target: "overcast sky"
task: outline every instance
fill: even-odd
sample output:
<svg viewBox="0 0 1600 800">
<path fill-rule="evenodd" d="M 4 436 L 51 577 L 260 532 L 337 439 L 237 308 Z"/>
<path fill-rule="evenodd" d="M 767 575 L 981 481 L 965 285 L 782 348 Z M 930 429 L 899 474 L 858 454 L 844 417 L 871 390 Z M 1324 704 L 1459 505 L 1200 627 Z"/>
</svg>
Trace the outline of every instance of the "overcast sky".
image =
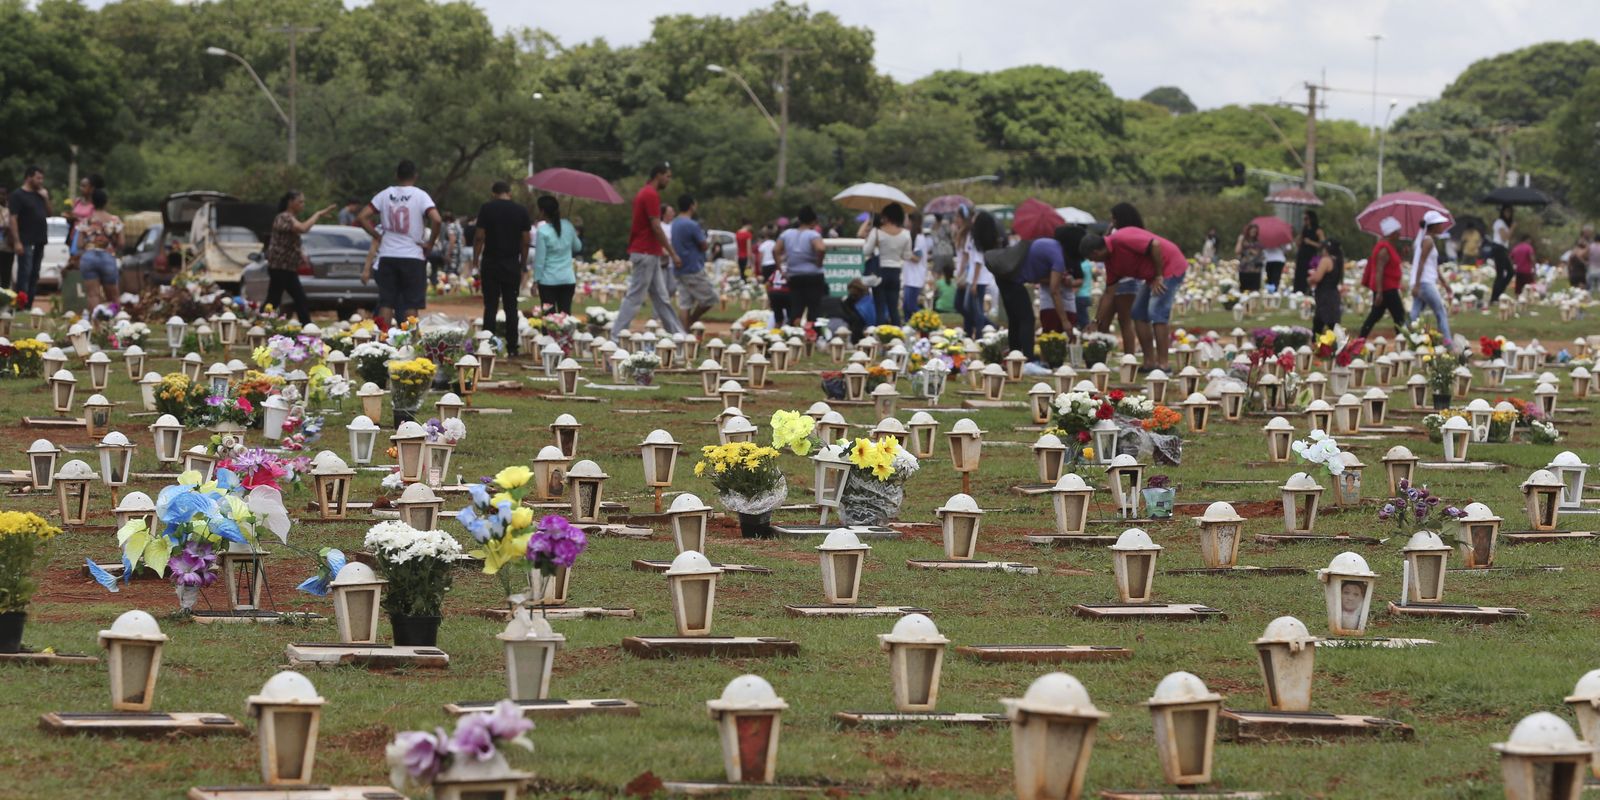
<svg viewBox="0 0 1600 800">
<path fill-rule="evenodd" d="M 874 30 L 878 69 L 906 82 L 940 69 L 996 70 L 1029 63 L 1099 71 L 1117 95 L 1133 99 L 1162 84 L 1178 85 L 1202 108 L 1238 103 L 1305 101 L 1304 82 L 1326 75 L 1326 86 L 1357 91 L 1328 93 L 1327 115 L 1367 122 L 1372 120 L 1373 34 L 1380 34 L 1378 77 L 1380 116 L 1392 96 L 1401 100 L 1396 115 L 1418 100 L 1434 97 L 1471 61 L 1538 42 L 1572 39 L 1595 30 L 1597 0 L 1339 0 L 1315 3 L 1304 0 L 1113 0 L 1091 3 L 1074 0 L 913 0 L 906 2 L 811 0 L 811 9 L 836 13 L 846 24 Z M 593 0 L 571 3 L 518 0 L 476 0 L 500 29 L 524 25 L 546 29 L 568 43 L 603 37 L 614 44 L 635 44 L 648 36 L 652 18 L 665 13 L 715 14 L 734 17 L 769 3 L 752 0 Z"/>
</svg>

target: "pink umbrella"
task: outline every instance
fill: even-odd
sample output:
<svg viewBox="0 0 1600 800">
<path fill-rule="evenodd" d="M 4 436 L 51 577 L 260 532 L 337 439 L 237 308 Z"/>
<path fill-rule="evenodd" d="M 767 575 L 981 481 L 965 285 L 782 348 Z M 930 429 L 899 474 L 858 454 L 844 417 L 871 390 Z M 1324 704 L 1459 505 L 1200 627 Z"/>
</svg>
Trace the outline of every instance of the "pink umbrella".
<svg viewBox="0 0 1600 800">
<path fill-rule="evenodd" d="M 620 204 L 624 202 L 622 197 L 610 183 L 599 176 L 582 171 L 565 168 L 549 168 L 541 171 L 525 179 L 524 183 L 531 188 L 575 198 L 592 200 L 610 204 Z"/>
<path fill-rule="evenodd" d="M 1031 198 L 1018 205 L 1014 212 L 1012 231 L 1024 239 L 1035 239 L 1052 237 L 1056 228 L 1066 224 L 1060 214 L 1051 206 L 1035 198 Z"/>
<path fill-rule="evenodd" d="M 1357 224 L 1363 231 L 1382 236 L 1380 224 L 1385 217 L 1394 217 L 1401 225 L 1401 237 L 1413 238 L 1420 227 L 1424 215 L 1429 211 L 1435 211 L 1446 216 L 1447 229 L 1455 224 L 1453 216 L 1441 202 L 1431 196 L 1417 192 L 1396 192 L 1379 197 L 1357 215 Z"/>
<path fill-rule="evenodd" d="M 1258 242 L 1264 247 L 1271 248 L 1281 247 L 1290 244 L 1294 239 L 1294 232 L 1288 223 L 1277 217 L 1271 216 L 1261 216 L 1253 219 L 1245 226 L 1246 230 L 1251 225 L 1257 226 L 1259 230 Z"/>
<path fill-rule="evenodd" d="M 922 209 L 927 213 L 941 215 L 954 213 L 959 205 L 966 205 L 970 208 L 972 204 L 968 198 L 960 195 L 944 195 L 929 201 Z"/>
<path fill-rule="evenodd" d="M 1264 200 L 1269 203 L 1312 206 L 1321 206 L 1325 203 L 1311 191 L 1297 187 L 1286 187 L 1268 195 Z"/>
</svg>

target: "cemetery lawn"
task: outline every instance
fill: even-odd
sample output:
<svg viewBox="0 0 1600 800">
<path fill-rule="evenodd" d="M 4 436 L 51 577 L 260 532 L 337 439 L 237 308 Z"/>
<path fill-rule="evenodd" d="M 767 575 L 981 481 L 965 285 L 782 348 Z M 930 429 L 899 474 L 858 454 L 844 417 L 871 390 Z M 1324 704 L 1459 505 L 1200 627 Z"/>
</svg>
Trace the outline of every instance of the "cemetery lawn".
<svg viewBox="0 0 1600 800">
<path fill-rule="evenodd" d="M 1532 618 L 1480 626 L 1389 617 L 1382 607 L 1400 594 L 1400 539 L 1373 546 L 1254 544 L 1252 535 L 1282 531 L 1276 485 L 1301 466 L 1266 464 L 1261 417 L 1225 424 L 1185 441 L 1182 466 L 1148 469 L 1177 483 L 1178 520 L 1145 526 L 1163 550 L 1158 569 L 1201 566 L 1193 517 L 1215 499 L 1250 504 L 1241 565 L 1306 567 L 1305 576 L 1242 578 L 1157 575 L 1157 599 L 1202 603 L 1226 612 L 1226 621 L 1180 623 L 1091 622 L 1072 616 L 1073 604 L 1116 601 L 1109 552 L 1103 548 L 1051 549 L 1028 546 L 1022 536 L 1052 529 L 1049 498 L 1014 495 L 1010 486 L 1036 482 L 1026 410 L 938 414 L 943 430 L 964 415 L 989 432 L 972 494 L 985 510 L 979 556 L 1037 565 L 1040 575 L 909 571 L 906 559 L 943 557 L 937 527 L 911 527 L 900 541 L 872 542 L 861 590 L 863 603 L 925 606 L 953 646 L 991 643 L 1120 645 L 1134 650 L 1131 660 L 1069 665 L 986 664 L 947 654 L 939 710 L 998 713 L 1000 697 L 1020 697 L 1035 677 L 1057 668 L 1077 675 L 1104 712 L 1085 791 L 1163 786 L 1145 701 L 1163 676 L 1178 669 L 1195 673 L 1238 710 L 1266 707 L 1253 642 L 1277 615 L 1296 615 L 1317 635 L 1327 631 L 1322 589 L 1313 573 L 1346 548 L 1359 552 L 1379 574 L 1369 636 L 1432 638 L 1438 645 L 1408 650 L 1319 649 L 1313 701 L 1316 710 L 1396 719 L 1416 729 L 1413 743 L 1378 739 L 1305 745 L 1217 745 L 1215 787 L 1321 797 L 1500 798 L 1498 756 L 1488 748 L 1529 712 L 1557 711 L 1579 676 L 1598 665 L 1600 541 L 1499 548 L 1498 566 L 1561 565 L 1565 571 L 1448 576 L 1445 602 L 1518 606 Z M 822 602 L 815 540 L 743 541 L 731 520 L 713 520 L 712 560 L 771 566 L 773 575 L 724 574 L 718 589 L 714 634 L 788 637 L 801 644 L 798 658 L 641 660 L 621 651 L 624 636 L 673 633 L 665 577 L 631 568 L 634 558 L 671 559 L 674 547 L 662 526 L 651 541 L 596 537 L 572 574 L 572 605 L 633 607 L 640 618 L 555 622 L 568 644 L 556 659 L 553 697 L 631 698 L 644 708 L 640 718 L 596 717 L 538 723 L 534 754 L 512 751 L 512 765 L 537 773 L 536 793 L 575 798 L 615 797 L 642 772 L 667 780 L 723 780 L 717 734 L 703 704 L 739 673 L 759 673 L 787 700 L 778 765 L 780 782 L 841 783 L 874 797 L 994 797 L 1011 792 L 1011 741 L 1007 728 L 852 730 L 834 724 L 835 711 L 892 711 L 887 662 L 875 639 L 893 620 L 795 619 L 782 607 Z M 0 666 L 0 797 L 87 797 L 172 798 L 195 786 L 252 784 L 260 780 L 256 743 L 243 738 L 138 741 L 50 736 L 37 728 L 43 712 L 110 710 L 104 664 L 94 667 Z M 463 568 L 448 599 L 439 645 L 453 657 L 450 669 L 380 672 L 338 667 L 307 672 L 326 699 L 315 781 L 332 784 L 383 784 L 388 778 L 382 750 L 398 731 L 449 726 L 443 703 L 500 698 L 505 688 L 499 624 L 473 613 L 504 604 L 497 580 Z M 479 394 L 475 405 L 512 409 L 509 415 L 472 415 L 452 469 L 469 481 L 530 458 L 552 438 L 546 426 L 562 411 L 584 423 L 578 452 L 610 473 L 604 497 L 650 511 L 637 445 L 655 427 L 685 443 L 675 485 L 717 506 L 708 483 L 691 474 L 699 446 L 716 441 L 710 421 L 721 407 L 684 401 L 700 392 L 696 375 L 659 374 L 654 392 L 599 392 L 600 404 L 538 399 L 553 383 Z M 283 666 L 286 643 L 334 640 L 332 625 L 200 625 L 162 621 L 169 636 L 154 710 L 223 712 L 244 719 L 245 699 Z M 92 530 L 70 529 L 50 547 L 24 639 L 31 648 L 97 654 L 96 633 L 131 606 L 162 616 L 178 606 L 169 583 L 145 580 L 112 595 L 79 574 L 86 557 L 112 562 L 116 552 L 108 492 L 94 487 Z M 1508 472 L 1420 472 L 1420 479 L 1451 503 L 1486 502 L 1513 530 L 1527 527 L 1518 483 L 1564 449 L 1600 459 L 1590 402 L 1555 421 L 1565 437 L 1559 445 L 1472 445 L 1471 457 L 1508 464 Z M 1442 452 L 1421 434 L 1350 443 L 1367 466 L 1363 508 L 1322 512 L 1317 532 L 1385 536 L 1369 500 L 1384 493 L 1379 457 L 1393 444 L 1406 444 L 1426 462 Z M 24 468 L 19 451 L 41 436 L 80 450 L 91 443 L 82 433 L 22 428 L 23 415 L 51 415 L 43 381 L 0 382 L 5 467 Z M 1469 340 L 1499 332 L 1520 340 L 1542 332 L 1553 352 L 1593 323 L 1559 324 L 1549 309 L 1508 324 L 1473 312 L 1454 321 Z M 941 435 L 939 453 L 909 482 L 902 520 L 932 523 L 934 509 L 960 488 Z M 269 561 L 271 605 L 331 614 L 329 602 L 292 591 L 311 571 L 308 559 L 279 548 Z M 775 390 L 749 396 L 745 409 L 765 434 L 771 411 L 804 408 L 822 396 L 815 375 L 778 375 Z M 139 443 L 135 473 L 157 468 L 136 392 L 115 356 L 109 398 L 119 402 L 115 426 Z M 357 551 L 368 522 L 322 523 L 301 512 L 289 540 L 306 551 L 329 545 Z M 810 502 L 811 463 L 786 455 L 791 502 Z M 0 506 L 55 515 L 53 497 L 4 494 Z M 1091 515 L 1091 534 L 1120 534 L 1103 490 Z M 346 454 L 345 417 L 330 417 L 322 446 Z M 1234 328 L 1232 316 L 1217 312 L 1187 325 L 1191 331 Z M 362 473 L 353 500 L 377 496 L 379 473 Z M 871 407 L 841 407 L 852 424 L 875 423 Z M 1203 480 L 1269 479 L 1274 485 L 1207 487 Z M 495 379 L 538 375 L 506 363 Z M 1574 516 L 1561 527 L 1584 530 L 1598 517 Z M 145 479 L 131 486 L 154 496 L 165 483 Z M 817 522 L 807 513 L 780 513 L 778 521 Z M 835 369 L 820 351 L 804 368 Z M 1244 324 L 1302 323 L 1283 314 Z M 942 406 L 962 400 L 953 376 Z M 1019 401 L 1036 378 L 1006 388 Z M 154 358 L 150 370 L 174 371 L 175 361 Z M 467 540 L 459 525 L 448 519 L 441 526 Z M 1532 383 L 1512 384 L 1531 400 Z M 1391 408 L 1410 407 L 1397 390 Z M 1564 381 L 1560 403 L 1574 405 Z"/>
</svg>

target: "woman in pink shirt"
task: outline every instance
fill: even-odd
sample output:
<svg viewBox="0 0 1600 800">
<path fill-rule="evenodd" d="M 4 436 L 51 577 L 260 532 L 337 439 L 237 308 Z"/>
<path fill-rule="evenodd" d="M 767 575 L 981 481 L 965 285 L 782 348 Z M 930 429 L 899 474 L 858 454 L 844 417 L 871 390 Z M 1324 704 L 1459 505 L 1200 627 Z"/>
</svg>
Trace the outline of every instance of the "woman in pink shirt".
<svg viewBox="0 0 1600 800">
<path fill-rule="evenodd" d="M 1514 275 L 1513 294 L 1520 295 L 1526 285 L 1534 282 L 1536 256 L 1530 234 L 1522 234 L 1519 238 L 1518 243 L 1510 250 L 1510 258 L 1514 266 Z"/>
<path fill-rule="evenodd" d="M 1081 254 L 1085 259 L 1105 262 L 1108 286 L 1130 276 L 1138 281 L 1139 286 L 1132 312 L 1137 334 L 1146 357 L 1143 371 L 1168 368 L 1168 347 L 1170 335 L 1170 317 L 1177 291 L 1186 274 L 1188 262 L 1176 244 L 1141 228 L 1119 228 L 1106 236 L 1086 236 L 1080 245 Z M 1103 294 L 1097 318 L 1101 321 L 1101 329 L 1105 330 L 1112 300 L 1108 294 Z"/>
</svg>

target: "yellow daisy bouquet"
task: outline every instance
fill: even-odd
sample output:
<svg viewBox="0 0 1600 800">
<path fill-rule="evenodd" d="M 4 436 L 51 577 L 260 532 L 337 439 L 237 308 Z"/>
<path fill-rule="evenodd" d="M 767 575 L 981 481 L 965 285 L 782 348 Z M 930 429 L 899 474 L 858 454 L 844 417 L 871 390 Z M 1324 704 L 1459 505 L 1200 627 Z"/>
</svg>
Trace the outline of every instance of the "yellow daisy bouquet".
<svg viewBox="0 0 1600 800">
<path fill-rule="evenodd" d="M 735 495 L 753 497 L 768 493 L 785 483 L 783 474 L 778 465 L 779 449 L 750 442 L 740 442 L 723 445 L 702 447 L 702 459 L 695 465 L 694 472 L 697 477 L 708 478 L 721 496 Z"/>
<path fill-rule="evenodd" d="M 812 417 L 794 411 L 780 410 L 774 412 L 770 420 L 770 426 L 772 430 L 772 447 L 778 450 L 787 448 L 796 455 L 805 456 L 810 453 L 817 441 L 813 434 L 816 422 Z"/>
<path fill-rule="evenodd" d="M 885 483 L 902 483 L 919 469 L 919 461 L 890 435 L 876 440 L 858 437 L 845 453 L 853 468 L 853 475 L 870 478 Z"/>
<path fill-rule="evenodd" d="M 427 388 L 431 383 L 437 371 L 436 365 L 428 359 L 423 357 L 418 357 L 405 361 L 396 361 L 389 364 L 390 381 L 412 391 L 419 391 Z"/>
<path fill-rule="evenodd" d="M 32 569 L 40 547 L 62 531 L 37 514 L 25 512 L 6 511 L 0 513 L 0 613 L 19 612 L 25 610 L 36 588 L 36 584 L 32 577 Z"/>
<path fill-rule="evenodd" d="M 924 335 L 943 329 L 943 323 L 939 314 L 931 309 L 923 308 L 914 313 L 907 322 L 908 327 Z"/>
</svg>

